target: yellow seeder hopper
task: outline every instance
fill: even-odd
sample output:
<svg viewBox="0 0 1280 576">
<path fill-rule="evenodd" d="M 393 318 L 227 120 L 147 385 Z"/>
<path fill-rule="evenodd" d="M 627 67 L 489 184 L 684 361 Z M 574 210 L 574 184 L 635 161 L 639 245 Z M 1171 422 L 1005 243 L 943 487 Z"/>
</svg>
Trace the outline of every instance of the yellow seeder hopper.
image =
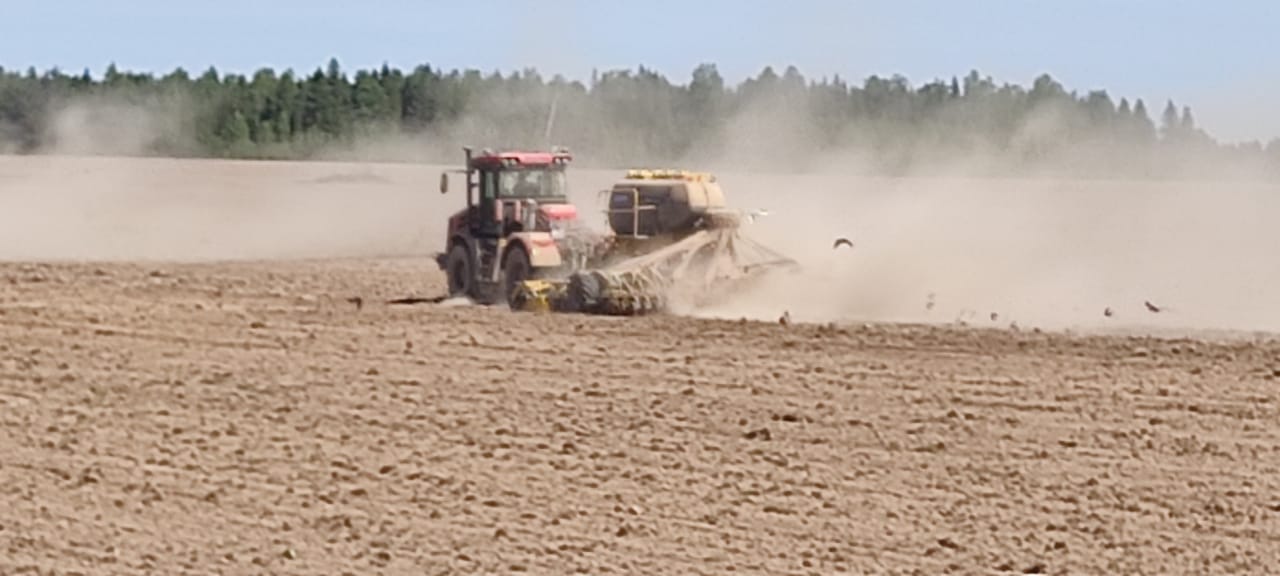
<svg viewBox="0 0 1280 576">
<path fill-rule="evenodd" d="M 617 315 L 642 315 L 666 310 L 677 303 L 696 306 L 710 302 L 735 286 L 769 272 L 797 266 L 796 262 L 742 235 L 740 226 L 751 216 L 726 208 L 724 192 L 711 174 L 678 170 L 632 170 L 605 192 L 608 196 L 606 215 L 609 230 L 588 263 L 559 277 L 528 279 L 517 284 L 508 301 L 516 310 L 568 312 Z"/>
</svg>

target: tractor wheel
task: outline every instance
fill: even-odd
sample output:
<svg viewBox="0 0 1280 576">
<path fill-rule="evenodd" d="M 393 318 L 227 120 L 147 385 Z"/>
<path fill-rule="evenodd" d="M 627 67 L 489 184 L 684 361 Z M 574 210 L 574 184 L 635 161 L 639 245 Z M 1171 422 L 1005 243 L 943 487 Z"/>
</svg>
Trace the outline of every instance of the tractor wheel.
<svg viewBox="0 0 1280 576">
<path fill-rule="evenodd" d="M 503 294 L 508 305 L 515 309 L 518 304 L 514 299 L 517 286 L 531 276 L 532 270 L 528 254 L 524 248 L 517 246 L 508 252 L 503 269 Z"/>
<path fill-rule="evenodd" d="M 450 250 L 447 260 L 447 272 L 449 296 L 454 297 L 464 296 L 475 298 L 475 280 L 471 256 L 465 244 L 459 243 Z"/>
<path fill-rule="evenodd" d="M 600 278 L 594 274 L 579 272 L 571 277 L 568 290 L 570 304 L 573 310 L 579 312 L 591 312 L 599 309 L 602 292 L 602 284 Z"/>
</svg>

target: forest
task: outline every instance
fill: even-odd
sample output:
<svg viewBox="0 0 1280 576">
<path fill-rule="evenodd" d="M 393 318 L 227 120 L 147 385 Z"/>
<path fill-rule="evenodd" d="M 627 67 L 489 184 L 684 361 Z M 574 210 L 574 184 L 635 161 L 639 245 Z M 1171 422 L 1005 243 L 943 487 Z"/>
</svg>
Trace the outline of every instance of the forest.
<svg viewBox="0 0 1280 576">
<path fill-rule="evenodd" d="M 438 69 L 424 63 L 407 72 L 390 67 L 349 71 L 335 59 L 307 74 L 261 68 L 250 76 L 207 70 L 194 77 L 181 68 L 163 75 L 122 71 L 112 64 L 103 74 L 0 70 L 0 152 L 24 154 L 68 152 L 249 159 L 296 159 L 356 157 L 378 161 L 457 162 L 460 147 L 570 147 L 582 163 L 610 167 L 648 163 L 735 163 L 760 169 L 852 168 L 890 174 L 964 165 L 969 170 L 1104 177 L 1183 177 L 1227 170 L 1280 174 L 1280 141 L 1222 144 L 1197 125 L 1192 109 L 1169 100 L 1156 104 L 1114 97 L 1103 90 L 1071 91 L 1046 73 L 1027 86 L 998 82 L 978 72 L 914 85 L 904 77 L 870 77 L 855 83 L 839 77 L 807 78 L 793 66 L 779 73 L 769 66 L 734 86 L 725 82 L 714 64 L 698 65 L 686 82 L 675 82 L 650 69 L 595 71 L 589 81 L 573 81 L 527 69 L 507 73 Z"/>
</svg>

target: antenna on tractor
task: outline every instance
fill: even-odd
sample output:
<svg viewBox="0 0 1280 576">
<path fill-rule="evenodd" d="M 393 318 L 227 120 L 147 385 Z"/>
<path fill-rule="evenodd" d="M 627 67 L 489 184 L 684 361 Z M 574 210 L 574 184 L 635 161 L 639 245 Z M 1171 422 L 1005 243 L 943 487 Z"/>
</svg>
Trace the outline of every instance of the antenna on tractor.
<svg viewBox="0 0 1280 576">
<path fill-rule="evenodd" d="M 551 135 L 558 105 L 559 91 L 556 91 L 553 97 L 544 131 L 544 142 L 547 146 L 551 146 Z"/>
</svg>

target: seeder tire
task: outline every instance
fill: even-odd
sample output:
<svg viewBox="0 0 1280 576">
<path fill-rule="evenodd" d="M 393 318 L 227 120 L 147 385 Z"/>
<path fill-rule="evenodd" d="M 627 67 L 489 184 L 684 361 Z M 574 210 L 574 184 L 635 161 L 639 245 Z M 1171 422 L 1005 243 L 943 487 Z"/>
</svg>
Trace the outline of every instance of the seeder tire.
<svg viewBox="0 0 1280 576">
<path fill-rule="evenodd" d="M 587 312 L 595 310 L 599 305 L 603 287 L 598 276 L 592 273 L 576 273 L 571 277 L 569 287 L 569 297 L 570 307 L 576 311 Z"/>
</svg>

